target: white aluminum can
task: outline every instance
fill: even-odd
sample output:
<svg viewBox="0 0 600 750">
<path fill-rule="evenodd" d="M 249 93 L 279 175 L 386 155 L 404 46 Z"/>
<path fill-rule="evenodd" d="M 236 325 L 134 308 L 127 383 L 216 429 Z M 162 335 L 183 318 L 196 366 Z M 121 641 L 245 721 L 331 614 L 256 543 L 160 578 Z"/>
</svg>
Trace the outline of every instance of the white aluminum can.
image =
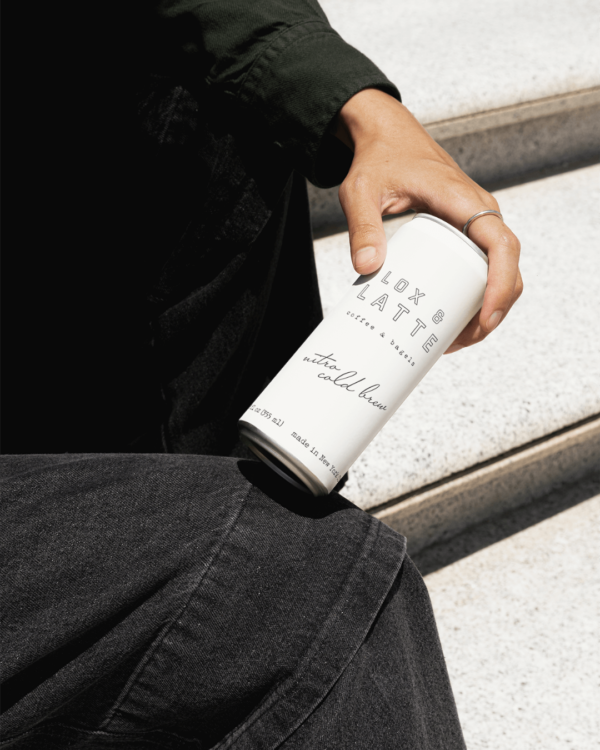
<svg viewBox="0 0 600 750">
<path fill-rule="evenodd" d="M 358 278 L 343 298 L 301 346 L 240 419 L 240 435 L 256 454 L 287 480 L 319 497 L 328 494 L 481 307 L 487 280 L 487 257 L 473 242 L 441 219 L 425 214 L 418 214 L 401 227 L 388 243 L 387 258 L 378 272 Z"/>
</svg>

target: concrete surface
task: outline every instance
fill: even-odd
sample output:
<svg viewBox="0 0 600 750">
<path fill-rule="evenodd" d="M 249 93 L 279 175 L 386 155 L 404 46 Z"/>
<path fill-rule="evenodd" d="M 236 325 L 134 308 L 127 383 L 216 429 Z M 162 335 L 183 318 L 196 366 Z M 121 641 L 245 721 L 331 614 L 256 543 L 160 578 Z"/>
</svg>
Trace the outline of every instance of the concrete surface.
<svg viewBox="0 0 600 750">
<path fill-rule="evenodd" d="M 597 635 L 600 622 L 600 476 L 562 489 L 495 522 L 488 522 L 443 545 L 439 545 L 414 557 L 428 585 L 468 750 L 566 750 L 590 750 L 600 748 L 600 642 Z"/>
<path fill-rule="evenodd" d="M 423 0 L 417 5 L 389 0 L 321 0 L 321 4 L 334 28 L 348 41 L 372 59 L 400 89 L 404 102 L 422 123 L 428 123 L 588 88 L 600 84 L 600 16 L 595 0 L 506 0 L 501 4 L 471 0 Z"/>
<path fill-rule="evenodd" d="M 600 465 L 600 417 L 532 444 L 418 491 L 374 512 L 375 516 L 410 539 L 411 551 L 418 551 L 438 541 L 450 538 L 471 526 L 542 497 L 562 483 L 575 481 L 597 470 Z"/>
<path fill-rule="evenodd" d="M 597 108 L 600 104 L 600 85 L 590 89 L 547 97 L 506 107 L 502 107 L 460 117 L 447 119 L 427 124 L 427 131 L 437 140 L 443 140 L 500 128 L 540 119 L 544 120 L 549 117 L 590 108 Z"/>
<path fill-rule="evenodd" d="M 564 163 L 582 160 L 600 155 L 600 104 L 577 110 L 567 110 L 547 117 L 531 119 L 450 138 L 435 138 L 440 144 L 472 179 L 483 185 Z"/>
<path fill-rule="evenodd" d="M 323 0 L 322 5 L 332 24 L 344 38 L 371 58 L 399 87 L 404 103 L 473 179 L 486 185 L 564 162 L 583 162 L 600 154 L 600 88 L 600 15 L 593 0 L 534 2 L 530 0 L 508 0 L 501 5 L 467 0 L 442 3 L 437 0 L 425 0 L 415 7 L 389 0 Z M 309 185 L 313 228 L 320 230 L 344 220 L 335 189 L 322 191 Z"/>
<path fill-rule="evenodd" d="M 600 166 L 594 166 L 499 191 L 495 193 L 506 220 L 522 242 L 522 270 L 526 292 L 502 324 L 484 343 L 442 358 L 401 408 L 401 416 L 393 417 L 353 467 L 344 494 L 365 509 L 373 507 L 486 461 L 600 412 L 600 352 L 595 321 L 600 320 L 600 296 L 597 291 L 600 272 L 599 236 Z M 356 277 L 349 262 L 347 233 L 319 239 L 316 244 L 317 265 L 325 308 L 330 308 Z M 394 222 L 385 222 L 386 230 L 394 231 Z"/>
</svg>

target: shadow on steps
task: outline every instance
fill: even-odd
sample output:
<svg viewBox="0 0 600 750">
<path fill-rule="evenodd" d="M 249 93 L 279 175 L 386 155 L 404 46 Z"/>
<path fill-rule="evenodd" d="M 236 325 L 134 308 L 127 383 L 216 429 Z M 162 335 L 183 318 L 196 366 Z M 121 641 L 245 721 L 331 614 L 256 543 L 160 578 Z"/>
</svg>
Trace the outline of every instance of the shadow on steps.
<svg viewBox="0 0 600 750">
<path fill-rule="evenodd" d="M 423 576 L 430 574 L 484 548 L 501 541 L 525 529 L 541 522 L 600 493 L 600 471 L 587 477 L 574 484 L 562 484 L 546 496 L 470 528 L 449 540 L 435 544 L 411 556 Z M 410 540 L 407 548 L 410 555 Z"/>
</svg>

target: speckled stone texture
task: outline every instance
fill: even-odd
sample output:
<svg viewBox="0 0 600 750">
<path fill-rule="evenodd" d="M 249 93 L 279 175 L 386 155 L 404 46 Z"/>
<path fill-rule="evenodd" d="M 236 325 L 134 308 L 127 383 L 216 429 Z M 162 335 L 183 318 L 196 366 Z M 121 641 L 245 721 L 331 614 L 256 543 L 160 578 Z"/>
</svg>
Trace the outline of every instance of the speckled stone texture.
<svg viewBox="0 0 600 750">
<path fill-rule="evenodd" d="M 546 0 L 506 0 L 500 5 L 491 2 L 423 0 L 416 5 L 391 0 L 320 0 L 332 25 L 344 38 L 371 58 L 400 89 L 405 104 L 424 123 L 432 122 L 582 89 L 600 84 L 600 16 L 595 0 Z"/>
<path fill-rule="evenodd" d="M 421 571 L 446 565 L 424 577 L 431 597 L 468 750 L 594 750 L 600 747 L 600 643 L 597 636 L 600 619 L 600 476 L 557 491 L 544 499 L 493 522 L 488 522 L 445 544 L 414 557 Z M 458 561 L 447 564 L 453 555 Z"/>
<path fill-rule="evenodd" d="M 545 438 L 500 458 L 419 491 L 407 498 L 375 511 L 377 517 L 405 536 L 408 541 L 408 552 L 412 554 L 454 536 L 475 525 L 543 497 L 565 482 L 573 483 L 597 471 L 600 464 L 600 418 L 593 418 L 573 428 L 569 428 L 552 437 Z"/>
<path fill-rule="evenodd" d="M 600 15 L 594 0 L 550 0 L 546 3 L 509 0 L 500 5 L 466 0 L 444 3 L 437 0 L 425 0 L 416 6 L 385 0 L 322 0 L 322 4 L 332 24 L 345 39 L 366 54 L 399 86 L 404 103 L 425 126 L 438 122 L 430 132 L 473 180 L 487 185 L 565 162 L 583 162 L 600 154 L 599 103 L 572 111 L 564 111 L 537 119 L 529 104 L 550 97 L 561 99 L 596 88 L 600 85 Z M 523 120 L 504 126 L 488 122 L 462 136 L 444 136 L 439 123 L 485 113 L 497 113 L 500 108 L 520 106 Z M 335 189 L 321 190 L 308 184 L 313 226 L 317 230 L 345 222 Z"/>
<path fill-rule="evenodd" d="M 484 343 L 442 358 L 353 466 L 344 494 L 363 508 L 370 508 L 512 450 L 600 412 L 600 351 L 596 321 L 600 320 L 600 261 L 599 242 L 600 166 L 593 166 L 496 192 L 496 196 L 507 222 L 521 240 L 525 292 L 508 317 Z M 317 266 L 325 309 L 332 307 L 356 276 L 350 265 L 347 234 L 339 234 L 316 241 Z M 397 219 L 384 224 L 388 232 L 395 231 Z"/>
<path fill-rule="evenodd" d="M 539 119 L 534 119 L 509 126 L 492 129 L 455 138 L 439 141 L 442 146 L 466 173 L 477 182 L 484 185 L 565 163 L 595 158 L 600 154 L 600 106 L 577 110 Z"/>
</svg>

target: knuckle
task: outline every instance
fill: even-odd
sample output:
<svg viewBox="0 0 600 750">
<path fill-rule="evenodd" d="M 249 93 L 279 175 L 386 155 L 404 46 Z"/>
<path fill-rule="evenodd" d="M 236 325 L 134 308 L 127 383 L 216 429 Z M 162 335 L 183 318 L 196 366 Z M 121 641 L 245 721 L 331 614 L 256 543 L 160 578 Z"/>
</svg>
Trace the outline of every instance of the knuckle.
<svg viewBox="0 0 600 750">
<path fill-rule="evenodd" d="M 508 244 L 515 250 L 520 253 L 521 248 L 521 244 L 519 240 L 515 234 L 511 230 L 507 228 L 508 231 L 506 232 Z"/>
<path fill-rule="evenodd" d="M 505 224 L 498 239 L 498 243 L 512 254 L 519 256 L 521 249 L 521 244 L 519 240 L 513 232 L 508 228 Z"/>
<path fill-rule="evenodd" d="M 349 200 L 349 194 L 351 190 L 345 181 L 340 185 L 338 193 L 339 200 L 343 207 Z"/>
<path fill-rule="evenodd" d="M 341 185 L 339 192 L 341 197 L 343 195 L 347 200 L 355 196 L 363 196 L 370 191 L 371 180 L 363 172 L 350 172 Z"/>
<path fill-rule="evenodd" d="M 497 201 L 492 194 L 485 192 L 485 203 L 491 210 L 500 211 L 499 205 Z"/>
<path fill-rule="evenodd" d="M 516 283 L 515 288 L 514 295 L 515 293 L 515 300 L 519 298 L 522 294 L 524 289 L 524 284 L 522 278 L 519 276 Z"/>
</svg>

